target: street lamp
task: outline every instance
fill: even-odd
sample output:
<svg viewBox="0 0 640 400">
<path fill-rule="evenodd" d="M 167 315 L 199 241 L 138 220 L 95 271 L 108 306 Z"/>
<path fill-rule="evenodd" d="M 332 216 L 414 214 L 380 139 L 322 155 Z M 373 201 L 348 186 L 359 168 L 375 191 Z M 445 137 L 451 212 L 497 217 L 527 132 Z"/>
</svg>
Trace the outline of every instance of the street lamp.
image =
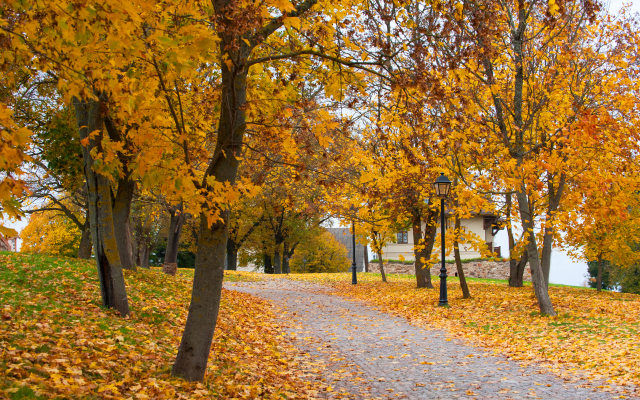
<svg viewBox="0 0 640 400">
<path fill-rule="evenodd" d="M 356 249 L 355 220 L 355 216 L 353 216 L 352 219 L 352 252 L 353 256 L 352 271 L 352 284 L 357 284 L 357 277 L 356 254 Z M 356 209 L 353 205 L 350 209 L 355 214 Z"/>
<path fill-rule="evenodd" d="M 440 293 L 439 306 L 444 306 L 448 305 L 447 290 L 446 280 L 447 278 L 447 271 L 445 265 L 445 205 L 444 207 L 445 199 L 449 194 L 451 185 L 451 181 L 442 173 L 436 180 L 433 185 L 435 190 L 436 196 L 440 197 L 441 201 L 441 246 L 442 252 L 441 256 L 440 283 Z"/>
</svg>

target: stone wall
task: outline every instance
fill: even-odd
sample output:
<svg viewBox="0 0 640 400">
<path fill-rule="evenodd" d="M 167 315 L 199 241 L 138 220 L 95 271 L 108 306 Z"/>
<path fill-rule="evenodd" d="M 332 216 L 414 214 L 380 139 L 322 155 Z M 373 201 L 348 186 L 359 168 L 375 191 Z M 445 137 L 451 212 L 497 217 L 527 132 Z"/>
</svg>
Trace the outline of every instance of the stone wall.
<svg viewBox="0 0 640 400">
<path fill-rule="evenodd" d="M 462 264 L 466 277 L 493 279 L 500 279 L 505 280 L 509 278 L 509 261 L 473 261 Z M 413 264 L 385 263 L 384 264 L 385 273 L 390 274 L 415 274 L 415 268 Z M 447 276 L 455 276 L 457 271 L 454 263 L 446 263 Z M 373 261 L 369 263 L 369 272 L 379 273 L 379 266 L 377 262 Z M 524 281 L 531 281 L 531 273 L 528 264 L 525 268 L 524 277 Z M 431 268 L 431 275 L 436 276 L 440 274 L 440 264 Z"/>
</svg>

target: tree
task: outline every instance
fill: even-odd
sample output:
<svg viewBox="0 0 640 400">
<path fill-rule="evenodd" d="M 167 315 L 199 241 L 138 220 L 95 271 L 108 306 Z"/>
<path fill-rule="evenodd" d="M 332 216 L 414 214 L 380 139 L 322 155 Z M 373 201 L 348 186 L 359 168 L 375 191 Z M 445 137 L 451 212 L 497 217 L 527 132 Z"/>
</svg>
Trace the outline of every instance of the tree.
<svg viewBox="0 0 640 400">
<path fill-rule="evenodd" d="M 612 273 L 610 263 L 606 261 L 591 261 L 587 262 L 588 270 L 588 283 L 590 287 L 600 290 L 612 290 L 616 288 L 611 277 Z"/>
<path fill-rule="evenodd" d="M 566 228 L 565 242 L 574 249 L 570 253 L 575 258 L 597 264 L 595 287 L 599 292 L 603 287 L 604 277 L 613 264 L 618 268 L 635 265 L 640 261 L 640 253 L 636 250 L 640 244 L 640 206 L 638 194 L 640 182 L 635 174 L 619 173 L 615 180 L 611 180 L 610 171 L 612 167 L 616 167 L 622 172 L 631 166 L 627 159 L 615 164 L 613 159 L 596 159 L 592 162 L 601 163 L 605 167 L 598 171 L 592 171 L 593 179 L 576 183 L 573 188 L 580 195 L 574 196 L 575 204 L 572 218 L 575 222 Z"/>
<path fill-rule="evenodd" d="M 187 216 L 183 211 L 183 203 L 181 203 L 176 206 L 169 206 L 168 209 L 170 216 L 169 228 L 167 234 L 167 241 L 164 264 L 167 265 L 177 264 L 178 252 L 183 225 L 187 217 Z"/>
<path fill-rule="evenodd" d="M 522 246 L 517 247 L 514 237 L 512 219 L 514 211 L 512 202 L 513 198 L 512 193 L 505 194 L 506 214 L 506 223 L 508 238 L 508 243 L 510 255 L 509 264 L 510 262 L 509 286 L 516 287 L 523 287 L 524 283 L 524 273 L 526 265 L 528 261 L 527 249 Z M 519 260 L 518 259 L 518 254 L 521 254 Z M 522 240 L 519 244 L 523 244 Z"/>
<path fill-rule="evenodd" d="M 636 264 L 620 267 L 615 266 L 609 273 L 610 279 L 610 283 L 613 282 L 620 291 L 624 293 L 629 293 L 640 294 L 640 265 Z"/>
<path fill-rule="evenodd" d="M 88 190 L 89 217 L 104 306 L 115 307 L 123 316 L 129 313 L 122 268 L 136 268 L 132 261 L 130 235 L 128 224 L 131 200 L 135 182 L 132 175 L 135 168 L 149 171 L 148 164 L 140 161 L 145 159 L 155 163 L 163 157 L 145 157 L 144 144 L 158 144 L 157 135 L 147 136 L 148 132 L 157 132 L 157 126 L 136 114 L 148 112 L 150 99 L 140 98 L 138 90 L 150 94 L 148 87 L 140 87 L 140 75 L 134 73 L 133 63 L 142 59 L 138 50 L 145 47 L 144 42 L 151 37 L 132 33 L 141 33 L 144 26 L 158 27 L 163 17 L 156 13 L 146 14 L 147 5 L 143 4 L 138 8 L 116 3 L 96 5 L 98 13 L 92 4 L 69 8 L 51 1 L 37 4 L 13 2 L 3 9 L 1 27 L 3 38 L 3 53 L 12 55 L 3 58 L 3 70 L 7 72 L 5 82 L 10 87 L 25 76 L 33 83 L 45 76 L 57 87 L 66 106 L 75 110 L 79 136 L 83 149 L 84 168 Z M 111 47 L 105 52 L 104 43 L 111 43 Z M 146 74 L 148 68 L 135 70 Z M 147 20 L 142 22 L 139 15 L 147 16 Z M 128 66 L 128 76 L 121 66 Z M 123 32 L 127 32 L 126 40 L 122 41 Z M 145 84 L 158 82 L 152 79 Z"/>
<path fill-rule="evenodd" d="M 227 259 L 227 270 L 237 270 L 238 254 L 239 250 L 261 224 L 265 222 L 264 216 L 261 213 L 262 210 L 254 204 L 248 204 L 245 202 L 239 202 L 231 210 L 229 221 L 229 236 L 227 240 L 227 247 L 226 251 Z"/>
<path fill-rule="evenodd" d="M 81 259 L 90 259 L 92 251 L 90 224 L 87 215 L 88 190 L 84 178 L 82 158 L 82 149 L 79 138 L 75 134 L 77 130 L 77 123 L 72 109 L 55 107 L 38 117 L 30 115 L 38 115 L 38 111 L 24 110 L 26 104 L 19 108 L 25 120 L 29 120 L 30 129 L 35 133 L 34 141 L 31 153 L 31 166 L 27 181 L 30 191 L 27 199 L 30 204 L 29 213 L 37 212 L 41 210 L 57 211 L 62 216 L 67 218 L 76 225 L 82 234 L 82 238 L 79 244 L 77 257 Z M 46 92 L 38 95 L 32 101 L 56 104 L 57 94 L 50 98 L 42 97 Z M 38 205 L 38 200 L 43 200 L 49 203 L 45 209 Z"/>
<path fill-rule="evenodd" d="M 151 193 L 147 195 L 144 193 L 140 193 L 136 197 L 132 205 L 131 218 L 132 225 L 133 257 L 136 265 L 145 268 L 150 268 L 150 256 L 158 241 L 163 225 L 163 208 L 159 198 Z"/>
<path fill-rule="evenodd" d="M 325 230 L 319 229 L 316 235 L 312 236 L 299 245 L 297 250 L 291 260 L 291 268 L 293 273 L 324 273 L 347 272 L 350 266 L 349 260 L 347 256 L 347 249 L 339 242 L 330 233 Z"/>
<path fill-rule="evenodd" d="M 58 256 L 77 257 L 77 250 L 82 238 L 81 232 L 74 223 L 60 214 L 54 211 L 43 211 L 29 215 L 29 224 L 20 233 L 22 252 L 30 252 Z"/>
<path fill-rule="evenodd" d="M 461 88 L 459 104 L 465 103 L 465 117 L 459 130 L 452 132 L 446 143 L 461 143 L 473 151 L 462 152 L 475 157 L 467 159 L 476 166 L 475 186 L 486 193 L 513 193 L 517 201 L 519 221 L 523 228 L 534 289 L 541 314 L 556 315 L 548 293 L 548 281 L 552 248 L 567 220 L 561 216 L 570 209 L 572 194 L 567 191 L 568 182 L 590 179 L 593 166 L 590 161 L 597 151 L 614 158 L 628 149 L 635 131 L 625 118 L 635 102 L 628 83 L 635 81 L 636 68 L 619 69 L 632 58 L 631 31 L 614 23 L 591 2 L 563 2 L 562 7 L 546 2 L 499 3 L 478 1 L 466 3 L 457 13 L 451 12 L 452 35 L 434 45 L 446 58 L 457 57 L 459 68 L 446 75 Z M 487 152 L 497 156 L 484 159 Z M 461 182 L 469 182 L 460 174 Z"/>
<path fill-rule="evenodd" d="M 382 256 L 382 248 L 393 238 L 392 233 L 393 232 L 383 231 L 381 227 L 374 226 L 369 228 L 368 243 L 371 247 L 372 251 L 376 254 L 379 265 L 379 269 L 381 274 L 382 281 L 387 283 L 386 275 L 384 269 L 384 264 Z"/>
<path fill-rule="evenodd" d="M 220 50 L 219 60 L 221 79 L 221 102 L 215 149 L 204 175 L 201 188 L 212 195 L 226 185 L 235 185 L 247 123 L 247 104 L 248 76 L 251 67 L 263 68 L 260 64 L 309 54 L 329 61 L 335 66 L 344 66 L 364 70 L 377 61 L 354 61 L 344 59 L 344 53 L 333 44 L 334 37 L 327 34 L 327 25 L 323 15 L 311 13 L 312 7 L 316 6 L 316 0 L 307 0 L 294 6 L 287 2 L 270 12 L 266 5 L 260 5 L 261 9 L 238 7 L 235 2 L 217 1 L 213 3 L 213 12 Z M 228 211 L 215 204 L 202 207 L 198 255 L 190 310 L 177 358 L 172 373 L 190 380 L 202 380 L 208 357 L 220 300 L 228 226 Z M 295 40 L 290 25 L 299 30 L 298 23 L 309 27 L 314 37 L 309 45 Z M 340 85 L 334 83 L 325 89 L 330 96 L 340 90 Z M 283 31 L 293 39 L 287 42 L 281 40 L 277 30 Z M 322 4 L 328 10 L 334 10 L 335 4 Z M 355 53 L 362 60 L 363 53 L 356 46 Z M 317 132 L 320 137 L 330 137 L 332 133 L 324 134 Z M 270 46 L 262 46 L 271 40 Z"/>
<path fill-rule="evenodd" d="M 456 215 L 455 217 L 454 232 L 455 238 L 453 243 L 455 264 L 456 264 L 457 275 L 459 278 L 461 289 L 463 293 L 463 298 L 467 299 L 471 297 L 467 283 L 465 278 L 464 271 L 460 254 L 459 247 L 459 237 L 462 235 L 460 217 Z"/>
</svg>

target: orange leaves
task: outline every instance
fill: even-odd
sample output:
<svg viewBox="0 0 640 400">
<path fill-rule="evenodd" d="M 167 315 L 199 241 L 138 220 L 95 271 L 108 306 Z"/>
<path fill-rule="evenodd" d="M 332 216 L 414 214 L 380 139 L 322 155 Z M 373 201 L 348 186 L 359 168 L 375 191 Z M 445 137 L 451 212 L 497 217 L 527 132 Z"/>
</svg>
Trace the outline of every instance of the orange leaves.
<svg viewBox="0 0 640 400">
<path fill-rule="evenodd" d="M 12 118 L 14 112 L 4 104 L 0 104 L 0 170 L 13 171 L 26 159 L 24 151 L 31 141 L 30 138 L 31 133 L 28 129 L 17 126 Z"/>
<path fill-rule="evenodd" d="M 556 3 L 556 0 L 548 0 L 548 8 L 550 15 L 555 16 L 557 15 L 560 8 L 559 7 Z"/>
<path fill-rule="evenodd" d="M 52 211 L 44 211 L 46 212 L 34 213 L 29 216 L 29 224 L 20 232 L 21 246 L 21 251 L 53 255 L 61 255 L 72 257 L 77 255 L 81 233 L 77 227 L 73 222 L 58 214 Z"/>
<path fill-rule="evenodd" d="M 126 277 L 132 308 L 131 316 L 121 320 L 113 311 L 103 309 L 95 297 L 98 285 L 93 262 L 19 254 L 0 255 L 0 342 L 0 396 L 12 397 L 16 392 L 67 398 L 85 397 L 151 399 L 201 398 L 310 398 L 313 387 L 296 377 L 302 374 L 299 361 L 294 360 L 293 349 L 282 339 L 269 304 L 250 295 L 224 290 L 207 376 L 204 383 L 191 383 L 169 376 L 187 313 L 193 271 L 180 270 L 174 279 L 156 270 L 141 270 Z M 248 280 L 248 274 L 238 273 L 230 277 L 235 280 Z"/>
<path fill-rule="evenodd" d="M 17 218 L 20 216 L 20 209 L 15 197 L 21 196 L 26 189 L 23 182 L 17 177 L 21 174 L 20 167 L 23 162 L 30 158 L 24 153 L 29 145 L 31 132 L 27 129 L 18 126 L 12 119 L 13 111 L 4 104 L 0 103 L 0 171 L 6 172 L 0 182 L 0 221 L 6 216 Z M 12 236 L 16 234 L 14 230 L 7 228 L 0 224 L 0 233 Z"/>
<path fill-rule="evenodd" d="M 269 5 L 270 6 L 275 7 L 282 11 L 284 14 L 284 12 L 288 12 L 295 11 L 295 8 L 289 0 L 270 0 L 265 3 Z"/>
</svg>

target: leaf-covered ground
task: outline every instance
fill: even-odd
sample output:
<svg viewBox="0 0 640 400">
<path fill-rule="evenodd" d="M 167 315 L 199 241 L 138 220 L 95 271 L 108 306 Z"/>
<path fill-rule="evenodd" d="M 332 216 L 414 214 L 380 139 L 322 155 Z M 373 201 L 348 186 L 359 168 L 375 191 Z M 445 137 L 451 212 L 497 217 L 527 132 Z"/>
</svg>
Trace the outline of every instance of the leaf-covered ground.
<svg viewBox="0 0 640 400">
<path fill-rule="evenodd" d="M 118 317 L 115 312 L 101 307 L 96 271 L 93 262 L 15 253 L 0 253 L 0 398 L 132 398 L 137 399 L 154 398 L 311 398 L 317 393 L 310 383 L 317 369 L 287 344 L 274 317 L 274 310 L 270 304 L 250 295 L 224 290 L 220 313 L 205 382 L 201 384 L 190 383 L 170 377 L 171 366 L 177 351 L 187 313 L 192 283 L 192 270 L 179 270 L 177 277 L 170 277 L 157 270 L 138 270 L 136 274 L 127 273 L 126 279 L 132 315 L 125 319 Z M 246 281 L 260 279 L 254 275 L 246 273 L 226 274 L 226 280 Z"/>
<path fill-rule="evenodd" d="M 438 307 L 438 276 L 432 280 L 437 289 L 415 289 L 415 280 L 410 277 L 389 276 L 390 283 L 381 283 L 379 274 L 358 274 L 359 285 L 351 285 L 350 274 L 299 274 L 289 278 L 325 284 L 340 289 L 330 293 L 362 300 L 379 309 L 402 315 L 412 322 L 426 328 L 445 328 L 453 335 L 466 339 L 472 344 L 486 347 L 523 362 L 542 362 L 542 367 L 560 375 L 584 373 L 589 377 L 619 384 L 640 384 L 640 343 L 637 338 L 640 328 L 640 296 L 636 295 L 596 291 L 591 289 L 565 286 L 550 286 L 550 294 L 558 316 L 554 317 L 540 316 L 532 287 L 511 288 L 504 282 L 471 279 L 469 283 L 472 299 L 463 299 L 458 280 L 449 278 L 448 285 L 450 307 Z"/>
</svg>

